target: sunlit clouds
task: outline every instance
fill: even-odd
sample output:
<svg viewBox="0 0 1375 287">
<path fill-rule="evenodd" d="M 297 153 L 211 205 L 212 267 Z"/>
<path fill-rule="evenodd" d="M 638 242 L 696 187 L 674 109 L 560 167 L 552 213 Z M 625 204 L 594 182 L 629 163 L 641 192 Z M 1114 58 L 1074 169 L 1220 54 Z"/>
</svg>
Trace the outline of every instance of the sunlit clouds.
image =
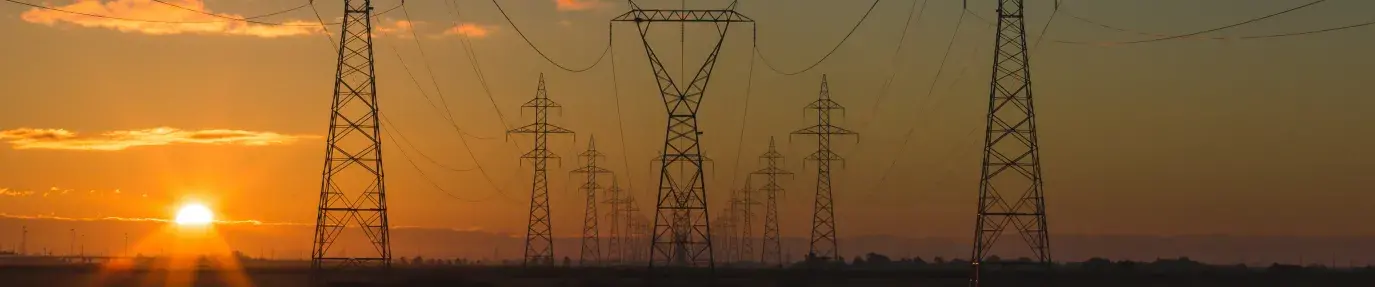
<svg viewBox="0 0 1375 287">
<path fill-rule="evenodd" d="M 54 7 L 59 9 L 82 13 L 122 18 L 171 22 L 197 22 L 195 23 L 159 23 L 132 21 L 95 17 L 42 9 L 32 8 L 21 14 L 21 19 L 27 22 L 51 26 L 66 25 L 75 25 L 80 27 L 113 29 L 123 32 L 156 35 L 197 34 L 212 34 L 261 37 L 270 38 L 307 35 L 324 31 L 316 21 L 293 20 L 280 22 L 285 25 L 263 25 L 225 19 L 162 4 L 149 0 L 78 0 L 73 3 Z M 165 0 L 170 3 L 187 8 L 231 18 L 242 18 L 245 16 L 226 13 L 215 13 L 206 8 L 203 0 Z"/>
<path fill-rule="evenodd" d="M 0 218 L 34 220 L 74 221 L 87 222 L 108 221 L 123 222 L 147 222 L 170 223 L 175 223 L 175 219 L 146 217 L 118 217 L 112 216 L 90 217 L 68 217 L 53 215 L 18 215 L 14 214 L 0 213 Z M 235 220 L 213 219 L 213 223 L 220 225 L 241 225 L 264 226 L 314 226 L 310 224 L 286 222 L 267 222 L 256 220 Z"/>
<path fill-rule="evenodd" d="M 495 31 L 498 28 L 494 26 L 483 25 L 471 23 L 463 23 L 445 30 L 441 36 L 450 36 L 463 35 L 472 38 L 482 38 L 486 37 Z"/>
<path fill-rule="evenodd" d="M 218 129 L 198 130 L 190 131 L 167 127 L 160 127 L 151 129 L 111 131 L 92 136 L 82 136 L 70 131 L 59 129 L 41 129 L 23 128 L 0 131 L 0 140 L 9 142 L 14 149 L 82 150 L 91 151 L 116 151 L 138 146 L 160 146 L 176 144 L 239 145 L 250 146 L 284 145 L 293 143 L 299 140 L 318 137 L 309 135 L 288 135 L 270 132 Z"/>
<path fill-rule="evenodd" d="M 594 9 L 602 7 L 607 4 L 599 0 L 554 0 L 558 11 L 582 11 Z"/>
</svg>

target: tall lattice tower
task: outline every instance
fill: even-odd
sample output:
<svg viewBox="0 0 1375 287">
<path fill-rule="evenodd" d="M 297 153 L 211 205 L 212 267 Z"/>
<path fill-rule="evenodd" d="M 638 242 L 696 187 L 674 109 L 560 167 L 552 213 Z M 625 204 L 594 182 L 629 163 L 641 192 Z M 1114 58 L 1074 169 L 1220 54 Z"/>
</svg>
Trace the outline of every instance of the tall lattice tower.
<svg viewBox="0 0 1375 287">
<path fill-rule="evenodd" d="M 783 262 L 781 247 L 781 239 L 779 232 L 777 211 L 778 207 L 777 196 L 785 190 L 778 183 L 778 175 L 793 175 L 793 173 L 777 167 L 782 163 L 783 155 L 776 150 L 775 139 L 771 137 L 769 143 L 768 151 L 759 157 L 765 163 L 765 167 L 752 173 L 752 175 L 765 176 L 766 182 L 759 189 L 765 192 L 766 198 L 765 207 L 764 230 L 762 246 L 761 264 L 775 265 L 781 269 Z"/>
<path fill-rule="evenodd" d="M 999 0 L 996 38 L 986 132 L 972 258 L 971 286 L 978 286 L 981 267 L 991 248 L 1008 224 L 1012 224 L 1030 247 L 1038 263 L 1049 266 L 1051 262 L 1035 117 L 1032 99 L 1031 78 L 1024 25 L 1023 0 Z M 1010 192 L 1020 196 L 1010 205 L 1000 192 Z"/>
<path fill-rule="evenodd" d="M 625 238 L 627 230 L 622 226 L 628 222 L 621 218 L 621 212 L 627 200 L 621 196 L 624 191 L 620 188 L 618 179 L 613 175 L 612 184 L 605 190 L 606 200 L 601 201 L 610 207 L 608 214 L 610 220 L 610 227 L 608 231 L 608 241 L 606 253 L 604 259 L 609 262 L 624 264 L 627 260 L 627 254 L 624 249 L 628 245 Z"/>
<path fill-rule="evenodd" d="M 757 205 L 760 203 L 754 200 L 751 179 L 747 177 L 743 189 L 737 190 L 736 203 L 736 211 L 732 214 L 737 232 L 733 242 L 734 248 L 733 261 L 747 261 L 748 255 L 754 254 L 753 243 L 754 240 L 752 231 L 753 205 Z"/>
<path fill-rule="evenodd" d="M 573 133 L 570 130 L 548 123 L 548 109 L 562 107 L 548 98 L 544 77 L 541 73 L 539 80 L 535 98 L 525 103 L 522 108 L 535 109 L 535 123 L 508 131 L 508 133 L 521 133 L 534 134 L 534 148 L 521 157 L 531 160 L 534 166 L 532 189 L 524 262 L 524 266 L 539 265 L 550 266 L 554 264 L 550 211 L 548 195 L 546 162 L 551 158 L 559 158 L 547 148 L 547 134 L 554 134 Z"/>
<path fill-rule="evenodd" d="M 378 267 L 389 269 L 392 258 L 386 200 L 378 105 L 376 93 L 370 19 L 373 8 L 368 0 L 345 0 L 336 74 L 326 150 L 311 257 L 311 267 L 315 271 L 348 267 Z M 369 242 L 373 247 L 350 256 L 332 247 L 342 236 L 345 242 L 356 241 Z"/>
<path fill-rule="evenodd" d="M 754 21 L 734 11 L 734 2 L 723 10 L 660 10 L 642 9 L 631 0 L 631 10 L 613 19 L 612 22 L 632 22 L 636 24 L 659 88 L 659 95 L 664 101 L 668 117 L 668 123 L 663 151 L 658 196 L 651 235 L 650 268 L 667 265 L 714 268 L 714 262 L 702 159 L 699 142 L 700 132 L 697 121 L 697 115 L 726 34 L 732 23 Z M 701 66 L 685 87 L 679 86 L 686 73 L 675 79 L 660 60 L 649 40 L 649 29 L 655 22 L 710 23 L 715 27 L 717 41 Z"/>
<path fill-rule="evenodd" d="M 622 209 L 622 215 L 626 223 L 627 229 L 627 242 L 625 252 L 629 262 L 641 262 L 647 260 L 646 255 L 648 250 L 641 247 L 648 244 L 649 224 L 639 213 L 641 209 L 638 208 L 633 193 L 626 193 L 624 205 Z"/>
<path fill-rule="evenodd" d="M 832 195 L 831 161 L 843 161 L 843 158 L 831 150 L 831 136 L 836 135 L 857 135 L 857 133 L 832 124 L 831 119 L 831 111 L 843 111 L 844 107 L 831 99 L 826 75 L 823 74 L 819 99 L 809 104 L 805 109 L 816 110 L 817 125 L 795 131 L 791 134 L 798 135 L 816 135 L 818 139 L 818 149 L 805 159 L 817 162 L 817 176 L 813 223 L 808 260 L 843 260 L 838 251 L 835 219 Z"/>
<path fill-rule="evenodd" d="M 579 155 L 584 161 L 585 165 L 571 172 L 576 173 L 586 174 L 586 182 L 579 188 L 586 193 L 586 201 L 584 223 L 579 261 L 579 266 L 592 266 L 602 263 L 598 222 L 596 192 L 603 190 L 597 179 L 597 174 L 611 174 L 609 170 L 597 166 L 597 159 L 605 156 L 595 148 L 595 139 L 593 135 L 589 142 L 588 149 Z"/>
</svg>

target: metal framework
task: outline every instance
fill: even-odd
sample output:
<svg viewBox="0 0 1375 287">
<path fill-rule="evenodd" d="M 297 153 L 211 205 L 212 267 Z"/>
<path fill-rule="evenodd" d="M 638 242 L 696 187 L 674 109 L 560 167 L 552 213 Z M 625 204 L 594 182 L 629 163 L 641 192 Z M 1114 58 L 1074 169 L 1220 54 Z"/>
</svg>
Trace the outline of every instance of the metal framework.
<svg viewBox="0 0 1375 287">
<path fill-rule="evenodd" d="M 715 269 L 702 159 L 699 141 L 700 133 L 697 118 L 699 108 L 730 24 L 754 21 L 734 11 L 735 2 L 723 10 L 643 10 L 632 1 L 630 11 L 612 19 L 612 22 L 634 22 L 637 27 L 668 115 L 668 121 L 660 171 L 660 181 L 650 245 L 649 268 L 668 265 L 687 267 L 704 267 Z M 710 23 L 716 28 L 718 39 L 709 54 L 692 79 L 683 87 L 670 75 L 649 41 L 650 28 L 655 22 Z"/>
<path fill-rule="evenodd" d="M 544 76 L 540 74 L 538 85 L 535 98 L 525 103 L 521 108 L 530 108 L 535 110 L 535 123 L 510 130 L 507 134 L 514 133 L 534 134 L 534 148 L 521 157 L 531 160 L 534 166 L 534 173 L 532 183 L 532 191 L 526 240 L 526 247 L 523 264 L 528 267 L 532 265 L 549 266 L 554 265 L 551 219 L 548 195 L 546 163 L 548 159 L 559 157 L 547 148 L 546 139 L 548 134 L 557 134 L 574 133 L 567 129 L 548 123 L 548 109 L 552 108 L 557 109 L 563 107 L 548 98 Z"/>
<path fill-rule="evenodd" d="M 777 195 L 785 190 L 778 183 L 778 175 L 793 175 L 793 173 L 779 168 L 784 156 L 777 151 L 774 138 L 770 137 L 768 151 L 759 157 L 765 163 L 765 167 L 750 174 L 764 176 L 767 182 L 758 189 L 765 192 L 766 198 L 765 207 L 764 230 L 760 263 L 766 265 L 774 265 L 780 269 L 783 265 L 783 261 L 781 249 L 781 238 L 779 234 L 777 207 L 778 209 Z"/>
<path fill-rule="evenodd" d="M 638 248 L 635 246 L 643 246 L 648 244 L 647 237 L 648 239 L 651 227 L 646 219 L 638 213 L 640 210 L 636 204 L 633 193 L 626 193 L 622 216 L 623 216 L 626 222 L 628 237 L 625 252 L 628 258 L 627 263 L 642 262 L 647 260 L 647 249 Z"/>
<path fill-rule="evenodd" d="M 1048 267 L 1051 263 L 1041 172 L 1032 95 L 1022 0 L 999 0 L 993 66 L 984 150 L 971 265 L 970 286 L 979 286 L 980 270 L 991 248 L 1008 225 L 1012 224 L 1032 251 L 1038 262 Z M 1019 197 L 1010 205 L 1000 192 L 1018 193 Z"/>
<path fill-rule="evenodd" d="M 587 193 L 583 229 L 579 262 L 579 266 L 593 266 L 601 264 L 602 260 L 601 254 L 597 207 L 596 192 L 603 189 L 597 179 L 597 174 L 611 174 L 610 170 L 597 166 L 597 159 L 605 156 L 595 148 L 595 136 L 589 140 L 588 150 L 578 155 L 585 160 L 585 165 L 570 172 L 586 174 L 586 182 L 579 188 Z M 613 239 L 614 237 L 615 223 L 613 218 Z"/>
<path fill-rule="evenodd" d="M 818 149 L 805 159 L 817 162 L 817 170 L 816 195 L 808 261 L 843 260 L 838 251 L 832 191 L 831 166 L 832 161 L 844 161 L 843 157 L 831 151 L 831 136 L 857 135 L 856 132 L 831 124 L 831 111 L 836 110 L 843 112 L 844 107 L 831 99 L 826 75 L 823 74 L 819 99 L 809 104 L 805 109 L 816 110 L 817 121 L 816 125 L 792 132 L 793 135 L 816 135 L 818 139 Z"/>
<path fill-rule="evenodd" d="M 606 256 L 603 258 L 608 262 L 613 262 L 621 264 L 626 263 L 628 254 L 625 250 L 628 241 L 625 237 L 626 230 L 622 228 L 628 221 L 621 219 L 621 211 L 629 201 L 622 196 L 623 192 L 619 185 L 619 180 L 613 175 L 612 184 L 604 191 L 607 199 L 601 202 L 608 205 L 610 209 L 607 216 L 611 219 L 610 225 Z"/>
<path fill-rule="evenodd" d="M 382 155 L 380 138 L 381 134 L 375 82 L 371 16 L 373 8 L 368 0 L 345 0 L 333 97 L 319 200 L 312 245 L 311 264 L 313 271 L 358 267 L 378 267 L 389 270 L 392 256 L 390 242 Z M 372 248 L 351 256 L 331 248 L 341 236 L 366 238 Z"/>
<path fill-rule="evenodd" d="M 752 192 L 753 194 L 751 179 L 747 177 L 743 188 L 736 191 L 737 195 L 734 203 L 735 209 L 732 213 L 733 224 L 738 233 L 733 232 L 734 238 L 732 260 L 734 262 L 742 262 L 747 261 L 748 256 L 754 253 L 753 244 L 752 221 L 753 215 L 752 206 L 760 204 L 753 199 Z"/>
</svg>

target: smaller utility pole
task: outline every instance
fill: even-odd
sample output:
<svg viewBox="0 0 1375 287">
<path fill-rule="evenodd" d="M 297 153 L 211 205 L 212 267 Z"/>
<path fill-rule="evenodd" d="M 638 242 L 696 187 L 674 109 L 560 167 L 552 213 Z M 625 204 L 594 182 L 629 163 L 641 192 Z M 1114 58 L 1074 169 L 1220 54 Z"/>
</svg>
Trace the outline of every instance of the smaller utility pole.
<svg viewBox="0 0 1375 287">
<path fill-rule="evenodd" d="M 74 256 L 76 255 L 76 248 L 75 250 L 76 242 L 76 236 L 75 231 L 74 229 L 70 229 L 70 231 L 69 255 Z"/>
<path fill-rule="evenodd" d="M 20 248 L 19 255 L 26 255 L 27 253 L 27 236 L 28 232 L 27 230 L 27 226 L 25 225 L 26 226 L 22 226 L 22 231 Z"/>
<path fill-rule="evenodd" d="M 597 166 L 597 159 L 605 155 L 596 150 L 594 135 L 589 140 L 588 150 L 578 155 L 585 159 L 585 166 L 575 169 L 571 173 L 581 173 L 587 176 L 586 181 L 581 188 L 586 194 L 586 200 L 584 226 L 582 237 L 582 244 L 579 261 L 579 266 L 585 266 L 596 265 L 601 259 L 597 210 L 596 192 L 602 189 L 597 180 L 597 174 L 611 174 L 609 170 Z"/>
</svg>

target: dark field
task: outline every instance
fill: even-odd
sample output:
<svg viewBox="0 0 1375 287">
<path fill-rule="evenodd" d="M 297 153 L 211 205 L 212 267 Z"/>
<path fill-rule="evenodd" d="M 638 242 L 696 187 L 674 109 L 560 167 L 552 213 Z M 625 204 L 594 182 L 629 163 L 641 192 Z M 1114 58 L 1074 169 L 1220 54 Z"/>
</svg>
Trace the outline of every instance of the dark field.
<svg viewBox="0 0 1375 287">
<path fill-rule="evenodd" d="M 585 268 L 557 268 L 530 270 L 513 267 L 454 266 L 450 267 L 397 268 L 390 274 L 354 272 L 334 274 L 334 278 L 351 277 L 342 282 L 336 282 L 325 286 L 969 286 L 963 270 L 836 270 L 828 271 L 741 269 L 722 269 L 717 271 L 715 279 L 700 270 L 680 271 L 672 277 L 658 277 L 650 283 L 643 269 Z M 1375 286 L 1375 271 L 1362 269 L 1351 271 L 1329 270 L 1275 270 L 1163 272 L 1077 271 L 1057 271 L 1050 284 L 1042 284 L 1044 277 L 1012 273 L 986 273 L 983 286 L 1309 286 Z M 234 272 L 208 270 L 190 271 L 142 270 L 111 271 L 94 266 L 0 266 L 0 286 L 310 286 L 308 269 L 293 267 L 255 268 Z"/>
</svg>

